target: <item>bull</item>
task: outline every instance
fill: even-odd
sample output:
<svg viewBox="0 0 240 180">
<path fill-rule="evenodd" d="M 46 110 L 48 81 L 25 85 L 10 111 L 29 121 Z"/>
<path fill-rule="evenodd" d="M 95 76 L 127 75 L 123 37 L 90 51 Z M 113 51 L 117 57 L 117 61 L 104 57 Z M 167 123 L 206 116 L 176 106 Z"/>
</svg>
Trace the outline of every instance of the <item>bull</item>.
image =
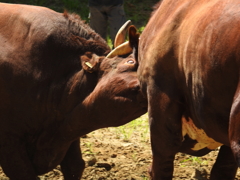
<svg viewBox="0 0 240 180">
<path fill-rule="evenodd" d="M 84 163 L 81 153 L 79 137 L 97 129 L 112 126 L 120 126 L 138 117 L 146 112 L 147 106 L 141 92 L 136 72 L 138 63 L 131 52 L 138 47 L 138 35 L 134 26 L 129 27 L 129 41 L 121 46 L 124 35 L 120 32 L 115 43 L 116 49 L 111 52 L 109 47 L 103 39 L 91 29 L 75 14 L 59 13 L 44 7 L 0 3 L 0 40 L 1 44 L 0 53 L 0 150 L 0 163 L 6 175 L 12 180 L 31 180 L 36 179 L 37 175 L 44 174 L 60 164 L 65 180 L 77 180 L 81 178 L 84 167 Z M 128 27 L 127 23 L 124 27 Z"/>
<path fill-rule="evenodd" d="M 230 0 L 226 1 L 218 0 L 164 0 L 158 3 L 149 21 L 140 38 L 138 58 L 139 64 L 138 73 L 141 89 L 148 100 L 148 107 L 153 160 L 150 172 L 153 180 L 170 180 L 173 176 L 173 163 L 176 152 L 182 152 L 197 156 L 202 156 L 219 147 L 220 147 L 219 153 L 215 163 L 211 171 L 211 180 L 233 180 L 240 163 L 240 65 L 240 36 L 239 32 L 240 26 L 240 2 L 237 0 Z"/>
</svg>

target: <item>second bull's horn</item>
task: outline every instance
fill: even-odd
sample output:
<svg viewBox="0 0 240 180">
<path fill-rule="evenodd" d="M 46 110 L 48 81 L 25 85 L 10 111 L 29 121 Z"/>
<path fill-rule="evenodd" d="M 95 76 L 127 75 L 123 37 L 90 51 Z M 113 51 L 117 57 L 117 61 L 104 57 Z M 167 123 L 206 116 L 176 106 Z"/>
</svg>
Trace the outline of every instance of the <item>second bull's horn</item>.
<svg viewBox="0 0 240 180">
<path fill-rule="evenodd" d="M 110 52 L 106 57 L 108 58 L 112 58 L 116 56 L 121 55 L 127 54 L 132 52 L 133 50 L 129 43 L 129 41 L 126 41 L 126 42 L 120 45 Z"/>
<path fill-rule="evenodd" d="M 119 30 L 115 38 L 114 47 L 116 48 L 112 50 L 107 56 L 107 58 L 111 58 L 118 55 L 122 55 L 127 54 L 132 52 L 132 48 L 127 40 L 127 42 L 125 42 L 125 37 L 129 27 L 131 25 L 131 21 L 129 19 Z"/>
</svg>

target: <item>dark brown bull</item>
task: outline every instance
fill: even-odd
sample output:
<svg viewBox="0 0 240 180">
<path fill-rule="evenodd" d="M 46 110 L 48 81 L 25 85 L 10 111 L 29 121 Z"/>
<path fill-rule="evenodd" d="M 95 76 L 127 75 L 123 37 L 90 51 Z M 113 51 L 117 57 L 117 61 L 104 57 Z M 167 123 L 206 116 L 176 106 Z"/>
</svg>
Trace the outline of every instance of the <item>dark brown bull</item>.
<svg viewBox="0 0 240 180">
<path fill-rule="evenodd" d="M 150 19 L 144 31 L 141 36 L 139 44 L 139 63 L 138 74 L 142 90 L 148 99 L 152 149 L 153 155 L 153 161 L 151 171 L 152 178 L 155 180 L 168 180 L 172 179 L 174 155 L 178 152 L 182 152 L 197 156 L 201 156 L 220 146 L 220 152 L 211 172 L 211 180 L 233 180 L 235 176 L 237 168 L 240 164 L 240 84 L 239 80 L 240 72 L 240 0 L 235 0 L 163 0 Z"/>
<path fill-rule="evenodd" d="M 60 164 L 65 180 L 77 180 L 81 178 L 84 166 L 79 145 L 79 137 L 94 130 L 105 127 L 122 125 L 138 117 L 146 112 L 146 104 L 141 94 L 136 72 L 138 65 L 132 55 L 125 58 L 119 57 L 109 58 L 114 55 L 108 55 L 109 59 L 104 57 L 110 50 L 104 40 L 81 21 L 77 15 L 65 13 L 61 14 L 43 7 L 20 5 L 13 5 L 0 3 L 0 87 L 0 163 L 5 173 L 12 180 L 34 180 L 38 175 L 48 172 Z M 134 27 L 130 27 L 129 34 L 131 48 L 137 48 L 138 36 Z"/>
</svg>

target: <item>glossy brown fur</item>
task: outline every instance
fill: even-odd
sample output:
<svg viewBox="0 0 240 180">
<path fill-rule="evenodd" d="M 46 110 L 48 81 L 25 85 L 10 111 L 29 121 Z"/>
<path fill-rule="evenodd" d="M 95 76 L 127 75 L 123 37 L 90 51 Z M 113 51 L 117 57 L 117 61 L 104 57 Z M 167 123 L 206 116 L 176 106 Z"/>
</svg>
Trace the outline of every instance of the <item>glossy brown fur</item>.
<svg viewBox="0 0 240 180">
<path fill-rule="evenodd" d="M 0 3 L 0 40 L 1 44 L 0 53 L 0 151 L 0 164 L 8 177 L 12 180 L 33 180 L 39 175 L 49 171 L 60 164 L 65 180 L 77 180 L 81 178 L 84 166 L 79 145 L 79 137 L 99 128 L 122 125 L 138 117 L 146 112 L 146 104 L 140 91 L 139 83 L 136 72 L 138 64 L 131 55 L 126 58 L 118 57 L 110 59 L 104 57 L 110 50 L 105 41 L 80 20 L 79 16 L 65 13 L 61 14 L 46 8 L 33 6 L 8 4 Z M 138 41 L 138 35 L 133 34 L 130 38 L 134 41 Z M 94 67 L 89 67 L 86 62 L 90 63 Z"/>
<path fill-rule="evenodd" d="M 164 0 L 154 12 L 141 36 L 139 47 L 139 65 L 138 74 L 142 89 L 144 93 L 148 98 L 152 148 L 153 154 L 153 161 L 151 175 L 154 180 L 172 180 L 173 164 L 174 157 L 177 152 L 185 152 L 197 156 L 201 156 L 211 151 L 206 148 L 199 151 L 190 150 L 196 142 L 188 138 L 183 139 L 182 134 L 181 117 L 191 118 L 197 127 L 204 130 L 208 136 L 223 144 L 220 150 L 217 161 L 213 167 L 211 174 L 211 180 L 233 180 L 238 166 L 240 166 L 240 123 L 239 118 L 240 110 L 239 91 L 240 84 L 239 80 L 240 66 L 239 62 L 240 58 L 240 2 L 237 0 L 230 0 L 226 1 L 218 0 L 198 0 L 194 1 L 188 0 Z"/>
</svg>

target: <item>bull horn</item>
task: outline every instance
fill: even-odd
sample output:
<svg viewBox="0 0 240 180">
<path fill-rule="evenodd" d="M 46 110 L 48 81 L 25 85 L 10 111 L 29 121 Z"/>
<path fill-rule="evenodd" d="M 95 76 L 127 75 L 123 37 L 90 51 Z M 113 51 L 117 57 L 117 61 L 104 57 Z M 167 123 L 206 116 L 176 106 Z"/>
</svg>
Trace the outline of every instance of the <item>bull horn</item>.
<svg viewBox="0 0 240 180">
<path fill-rule="evenodd" d="M 108 58 L 112 58 L 116 56 L 123 55 L 130 53 L 133 51 L 132 47 L 130 45 L 129 41 L 126 41 L 126 42 L 120 45 L 110 52 L 106 57 Z"/>
<path fill-rule="evenodd" d="M 114 46 L 115 48 L 125 42 L 125 37 L 126 33 L 128 30 L 128 28 L 131 24 L 131 20 L 128 20 L 118 31 L 115 37 L 114 44 Z"/>
</svg>

